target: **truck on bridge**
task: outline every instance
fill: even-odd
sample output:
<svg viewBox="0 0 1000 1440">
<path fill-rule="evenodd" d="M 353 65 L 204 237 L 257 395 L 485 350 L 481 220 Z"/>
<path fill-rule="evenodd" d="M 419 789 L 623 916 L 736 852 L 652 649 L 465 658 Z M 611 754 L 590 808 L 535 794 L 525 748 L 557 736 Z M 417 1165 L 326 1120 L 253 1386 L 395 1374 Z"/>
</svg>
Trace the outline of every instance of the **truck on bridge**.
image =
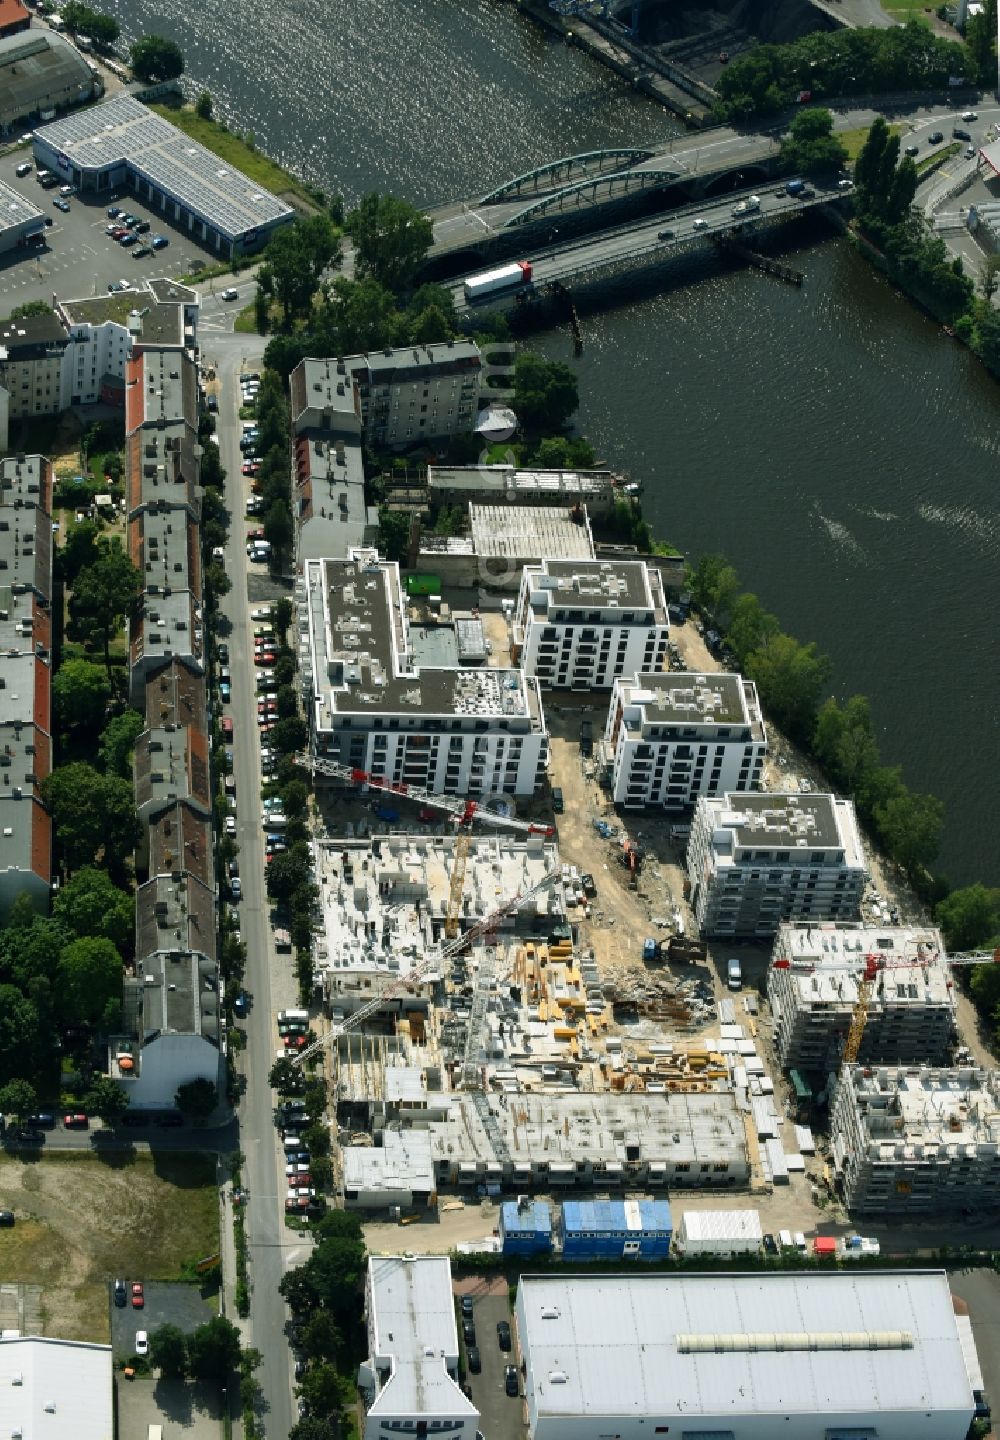
<svg viewBox="0 0 1000 1440">
<path fill-rule="evenodd" d="M 464 280 L 464 291 L 466 302 L 471 304 L 497 294 L 530 284 L 532 277 L 532 264 L 528 261 L 518 261 L 493 270 L 470 276 Z"/>
</svg>

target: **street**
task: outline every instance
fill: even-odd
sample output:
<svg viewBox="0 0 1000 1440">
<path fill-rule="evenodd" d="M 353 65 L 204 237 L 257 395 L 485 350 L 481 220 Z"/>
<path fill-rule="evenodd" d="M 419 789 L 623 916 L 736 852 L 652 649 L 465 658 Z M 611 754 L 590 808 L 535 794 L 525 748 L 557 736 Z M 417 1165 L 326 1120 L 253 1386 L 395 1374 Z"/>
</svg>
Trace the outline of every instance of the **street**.
<svg viewBox="0 0 1000 1440">
<path fill-rule="evenodd" d="M 265 1398 L 264 1431 L 272 1440 L 285 1440 L 294 1422 L 291 1357 L 284 1331 L 289 1315 L 277 1288 L 286 1268 L 302 1261 L 309 1244 L 284 1226 L 283 1204 L 285 1181 L 279 1157 L 268 1071 L 278 1044 L 273 1010 L 282 1004 L 295 1003 L 295 988 L 288 957 L 279 960 L 274 954 L 265 887 L 258 736 L 254 687 L 253 640 L 248 603 L 245 511 L 246 481 L 242 475 L 239 445 L 239 373 L 244 363 L 258 369 L 265 342 L 261 337 L 219 333 L 208 342 L 220 384 L 217 434 L 231 519 L 226 565 L 232 587 L 222 606 L 228 625 L 221 628 L 229 647 L 232 684 L 233 751 L 242 888 L 239 922 L 247 953 L 245 987 L 254 998 L 245 1026 L 247 1046 L 239 1065 L 247 1086 L 239 1105 L 240 1147 L 244 1155 L 243 1182 L 248 1193 L 247 1224 L 251 1294 L 250 1318 L 244 1323 L 245 1340 L 263 1356 L 257 1376 Z"/>
</svg>

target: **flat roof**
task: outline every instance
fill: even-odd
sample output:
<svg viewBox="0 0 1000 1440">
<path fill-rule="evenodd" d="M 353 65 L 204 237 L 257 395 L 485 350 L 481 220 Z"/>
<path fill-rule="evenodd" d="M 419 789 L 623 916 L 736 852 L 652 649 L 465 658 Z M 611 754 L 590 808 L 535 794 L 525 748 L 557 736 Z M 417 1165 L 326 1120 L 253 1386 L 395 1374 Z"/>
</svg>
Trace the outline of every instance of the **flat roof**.
<svg viewBox="0 0 1000 1440">
<path fill-rule="evenodd" d="M 762 723 L 755 686 L 740 675 L 728 672 L 691 673 L 676 671 L 639 672 L 632 678 L 619 680 L 616 686 L 626 706 L 642 709 L 644 723 L 677 726 L 748 726 Z"/>
<path fill-rule="evenodd" d="M 426 1131 L 418 1129 L 396 1130 L 387 1129 L 383 1133 L 381 1146 L 346 1145 L 341 1151 L 344 1190 L 389 1195 L 414 1191 L 428 1194 L 436 1189 L 430 1137 Z"/>
<path fill-rule="evenodd" d="M 562 1201 L 562 1224 L 565 1232 L 606 1233 L 640 1233 L 652 1231 L 672 1231 L 671 1209 L 667 1200 L 649 1197 L 636 1198 L 592 1199 L 576 1200 L 566 1199 Z"/>
<path fill-rule="evenodd" d="M 142 1006 L 141 1037 L 144 1041 L 156 1033 L 200 1034 L 214 1044 L 218 1044 L 220 1033 L 218 972 L 214 958 L 184 948 L 182 944 L 171 950 L 164 948 L 147 954 L 138 961 L 138 983 L 141 988 L 140 1002 Z"/>
<path fill-rule="evenodd" d="M 115 1434 L 111 1346 L 42 1337 L 0 1338 L 0 1431 L 7 1436 L 22 1435 L 32 1440 L 112 1440 Z"/>
<path fill-rule="evenodd" d="M 525 470 L 502 464 L 496 465 L 462 467 L 428 466 L 428 485 L 431 490 L 448 490 L 475 493 L 502 493 L 510 500 L 535 498 L 549 500 L 599 499 L 608 496 L 617 485 L 624 485 L 624 478 L 607 471 L 573 471 L 557 469 Z"/>
<path fill-rule="evenodd" d="M 65 155 L 79 170 L 96 174 L 124 164 L 234 242 L 250 231 L 293 217 L 292 208 L 128 94 L 122 94 L 35 130 L 35 140 Z"/>
<path fill-rule="evenodd" d="M 0 324 L 0 358 L 4 358 L 1 351 L 6 350 L 10 355 L 21 351 L 37 351 L 42 354 L 52 346 L 65 347 L 69 340 L 62 325 L 53 311 L 42 314 L 21 315 L 15 319 L 7 319 Z"/>
<path fill-rule="evenodd" d="M 879 969 L 870 1001 L 872 1005 L 938 1004 L 953 1008 L 955 1001 L 952 979 L 940 932 L 932 927 L 902 926 L 871 926 L 864 923 L 815 922 L 792 924 L 785 922 L 777 930 L 773 955 L 803 967 L 802 974 L 792 970 L 784 972 L 794 986 L 801 1006 L 844 1006 L 852 1008 L 857 1000 L 864 969 L 864 958 L 870 954 L 882 955 L 893 962 L 891 968 Z M 909 956 L 916 962 L 912 965 L 899 964 Z"/>
<path fill-rule="evenodd" d="M 149 348 L 129 358 L 126 369 L 126 433 L 130 434 L 138 427 L 160 426 L 172 423 L 185 423 L 196 432 L 198 421 L 198 392 L 196 366 L 190 357 L 173 349 Z"/>
<path fill-rule="evenodd" d="M 713 845 L 717 852 L 726 852 L 739 862 L 739 851 L 784 850 L 801 852 L 844 851 L 845 863 L 864 868 L 864 861 L 852 803 L 830 794 L 774 793 L 755 794 L 730 792 L 723 796 L 703 799 L 699 803 L 699 812 L 704 805 L 714 828 Z"/>
<path fill-rule="evenodd" d="M 655 602 L 651 591 L 649 569 L 643 561 L 573 560 L 545 557 L 539 566 L 525 567 L 525 582 L 530 592 L 539 592 L 539 603 L 543 603 L 546 593 L 551 597 L 551 604 L 563 609 L 586 610 L 596 605 L 600 608 L 653 608 Z"/>
<path fill-rule="evenodd" d="M 474 553 L 483 557 L 505 558 L 512 561 L 548 558 L 554 559 L 593 560 L 595 555 L 586 506 L 565 508 L 557 506 L 469 504 L 469 517 Z"/>
<path fill-rule="evenodd" d="M 876 1273 L 553 1276 L 522 1276 L 517 1301 L 522 1349 L 528 1363 L 529 1404 L 542 1416 L 629 1416 L 684 1417 L 689 1424 L 699 1415 L 752 1416 L 786 1414 L 874 1417 L 899 1411 L 972 1411 L 972 1394 L 945 1272 L 883 1271 Z M 812 1348 L 808 1337 L 822 1337 L 822 1348 Z"/>
<path fill-rule="evenodd" d="M 386 1256 L 368 1258 L 368 1327 L 376 1369 L 390 1368 L 390 1374 L 369 1409 L 369 1414 L 420 1416 L 427 1414 L 478 1416 L 478 1412 L 448 1373 L 448 1367 L 456 1368 L 459 1354 L 450 1262 L 446 1256 Z"/>
<path fill-rule="evenodd" d="M 184 308 L 180 303 L 162 303 L 146 290 L 128 290 L 59 303 L 69 322 L 74 325 L 87 324 L 95 326 L 110 322 L 129 330 L 135 340 L 147 345 L 163 345 L 180 348 L 185 342 Z"/>
<path fill-rule="evenodd" d="M 36 221 L 39 228 L 45 224 L 42 210 L 0 179 L 0 235 L 9 229 L 23 227 L 27 222 Z"/>
<path fill-rule="evenodd" d="M 848 1076 L 867 1140 L 879 1147 L 885 1158 L 926 1154 L 965 1158 L 969 1146 L 985 1145 L 993 1152 L 1000 1141 L 1000 1072 L 967 1067 L 942 1068 L 909 1066 L 850 1066 Z"/>
</svg>

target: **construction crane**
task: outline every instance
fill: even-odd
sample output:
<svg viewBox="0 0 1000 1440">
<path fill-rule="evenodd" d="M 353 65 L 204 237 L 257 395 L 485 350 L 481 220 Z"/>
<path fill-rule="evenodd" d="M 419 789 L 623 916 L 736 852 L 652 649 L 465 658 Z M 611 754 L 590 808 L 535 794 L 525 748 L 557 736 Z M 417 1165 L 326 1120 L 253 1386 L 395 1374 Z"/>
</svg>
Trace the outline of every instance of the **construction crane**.
<svg viewBox="0 0 1000 1440">
<path fill-rule="evenodd" d="M 460 826 L 470 826 L 473 820 L 525 834 L 552 837 L 555 832 L 552 826 L 522 820 L 487 809 L 472 799 L 443 795 L 418 786 L 389 781 L 383 777 L 321 757 L 299 754 L 294 757 L 295 763 L 317 774 L 359 786 L 364 786 L 417 801 L 451 815 Z"/>
<path fill-rule="evenodd" d="M 932 949 L 923 942 L 918 942 L 916 953 L 889 955 L 879 952 L 870 952 L 854 961 L 826 963 L 782 957 L 773 961 L 773 968 L 800 973 L 850 971 L 858 978 L 858 992 L 851 1018 L 842 1058 L 844 1064 L 853 1066 L 857 1061 L 864 1035 L 876 982 L 880 973 L 896 969 L 926 968 L 935 963 L 942 963 L 950 967 L 970 966 L 1000 963 L 1000 949 L 987 952 L 971 952 L 948 955 Z"/>
<path fill-rule="evenodd" d="M 454 940 L 427 955 L 414 967 L 344 1019 L 318 1040 L 295 1055 L 289 1057 L 293 1064 L 300 1065 L 306 1060 L 326 1047 L 333 1044 L 344 1034 L 359 1027 L 388 1001 L 405 992 L 417 981 L 463 950 L 474 941 L 494 929 L 501 920 L 524 905 L 542 890 L 562 877 L 561 868 L 550 870 L 535 884 L 506 899 L 492 912 Z"/>
</svg>

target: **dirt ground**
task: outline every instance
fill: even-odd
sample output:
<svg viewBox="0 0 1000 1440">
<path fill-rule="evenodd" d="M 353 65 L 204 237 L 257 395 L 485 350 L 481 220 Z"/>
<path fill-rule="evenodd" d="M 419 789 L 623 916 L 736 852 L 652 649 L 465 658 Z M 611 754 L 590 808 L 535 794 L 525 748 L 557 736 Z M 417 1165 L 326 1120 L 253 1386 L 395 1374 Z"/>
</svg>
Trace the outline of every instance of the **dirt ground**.
<svg viewBox="0 0 1000 1440">
<path fill-rule="evenodd" d="M 16 1227 L 0 1232 L 0 1272 L 5 1282 L 42 1286 L 42 1333 L 61 1338 L 102 1342 L 109 1341 L 108 1282 L 117 1276 L 148 1279 L 180 1279 L 182 1266 L 218 1251 L 218 1204 L 213 1159 L 178 1155 L 128 1157 L 119 1153 L 105 1160 L 86 1154 L 52 1154 L 27 1158 L 0 1156 L 0 1195 L 3 1205 L 15 1210 Z"/>
</svg>

